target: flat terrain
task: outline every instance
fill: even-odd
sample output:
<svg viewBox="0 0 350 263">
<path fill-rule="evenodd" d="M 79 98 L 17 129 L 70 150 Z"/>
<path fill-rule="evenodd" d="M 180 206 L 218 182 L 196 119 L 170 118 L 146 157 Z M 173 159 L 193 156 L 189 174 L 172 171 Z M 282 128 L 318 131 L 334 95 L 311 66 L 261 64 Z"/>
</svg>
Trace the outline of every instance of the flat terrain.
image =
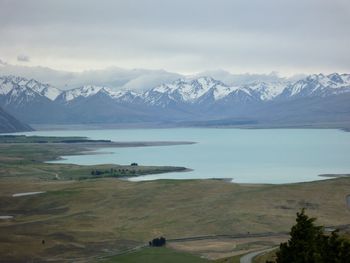
<svg viewBox="0 0 350 263">
<path fill-rule="evenodd" d="M 296 211 L 305 206 L 309 215 L 318 218 L 318 223 L 329 226 L 348 225 L 350 213 L 346 205 L 346 197 L 350 192 L 350 178 L 346 177 L 314 182 L 284 185 L 240 185 L 218 180 L 162 180 L 146 182 L 131 182 L 114 178 L 86 178 L 95 169 L 120 169 L 118 165 L 94 166 L 83 166 L 56 164 L 44 164 L 43 161 L 67 154 L 76 154 L 87 149 L 83 144 L 69 144 L 25 143 L 15 144 L 0 144 L 0 216 L 13 216 L 13 219 L 0 219 L 0 258 L 5 261 L 64 261 L 62 260 L 89 261 L 106 260 L 105 256 L 114 255 L 110 262 L 119 262 L 118 257 L 130 255 L 138 257 L 134 253 L 117 256 L 117 254 L 131 248 L 145 244 L 151 239 L 162 235 L 169 239 L 210 235 L 250 235 L 256 233 L 271 232 L 278 233 L 288 231 L 294 223 Z M 169 242 L 169 247 L 179 252 L 179 257 L 184 252 L 211 259 L 241 254 L 254 249 L 267 247 L 279 242 L 284 238 L 257 238 L 234 240 L 220 238 L 204 241 Z M 170 250 L 157 250 L 149 249 L 141 253 L 178 253 Z M 43 191 L 42 194 L 13 197 L 14 193 L 35 192 Z M 152 172 L 160 167 L 145 167 L 139 168 Z"/>
<path fill-rule="evenodd" d="M 112 257 L 108 260 L 102 262 L 107 263 L 151 263 L 155 262 L 164 263 L 208 263 L 208 260 L 203 259 L 197 256 L 186 253 L 181 252 L 166 248 L 147 248 L 137 252 L 119 256 Z"/>
<path fill-rule="evenodd" d="M 176 250 L 182 251 L 203 256 L 205 258 L 212 260 L 217 260 L 223 258 L 229 258 L 259 250 L 263 250 L 271 247 L 278 246 L 281 242 L 285 242 L 288 238 L 288 235 L 282 234 L 281 235 L 262 237 L 252 237 L 248 235 L 246 237 L 236 238 L 226 238 L 222 237 L 210 239 L 202 240 L 191 241 L 177 242 L 169 242 L 168 247 L 172 248 Z"/>
</svg>

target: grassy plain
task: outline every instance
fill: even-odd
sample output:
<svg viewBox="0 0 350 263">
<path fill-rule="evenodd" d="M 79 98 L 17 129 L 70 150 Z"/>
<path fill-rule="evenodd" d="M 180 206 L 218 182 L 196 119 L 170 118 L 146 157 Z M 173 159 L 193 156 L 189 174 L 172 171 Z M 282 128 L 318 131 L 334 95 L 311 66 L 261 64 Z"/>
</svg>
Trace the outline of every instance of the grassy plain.
<svg viewBox="0 0 350 263">
<path fill-rule="evenodd" d="M 283 234 L 275 236 L 257 237 L 253 237 L 249 236 L 237 238 L 224 238 L 222 237 L 210 239 L 179 242 L 170 242 L 169 247 L 181 251 L 185 251 L 189 253 L 200 255 L 208 259 L 212 260 L 229 259 L 227 258 L 233 259 L 239 257 L 240 255 L 249 253 L 255 251 L 260 251 L 272 247 L 279 245 L 282 242 L 286 241 L 288 235 Z"/>
<path fill-rule="evenodd" d="M 14 219 L 0 220 L 0 254 L 3 261 L 61 261 L 65 260 L 84 261 L 98 261 L 101 257 L 111 255 L 142 244 L 155 237 L 162 235 L 168 239 L 206 235 L 231 235 L 268 232 L 287 232 L 294 223 L 296 213 L 300 208 L 305 207 L 309 216 L 317 217 L 319 225 L 349 225 L 350 212 L 347 208 L 345 198 L 350 192 L 350 178 L 347 177 L 314 182 L 282 185 L 240 185 L 218 180 L 162 180 L 146 182 L 132 182 L 110 178 L 99 178 L 84 180 L 84 176 L 97 167 L 56 164 L 46 164 L 42 162 L 62 155 L 73 154 L 87 150 L 84 144 L 44 143 L 23 143 L 21 144 L 0 144 L 0 216 L 11 215 Z M 248 250 L 253 246 L 264 245 L 274 240 L 266 240 L 260 243 L 254 238 L 244 243 L 226 243 L 221 246 L 217 240 L 213 241 L 218 246 L 206 244 L 201 251 L 199 243 L 193 242 L 181 247 L 170 242 L 169 246 L 177 251 L 189 252 L 188 256 L 199 255 L 214 259 L 226 255 L 235 256 Z M 30 196 L 12 197 L 13 193 L 42 191 L 46 193 Z M 176 251 L 151 249 L 139 253 L 164 253 L 169 256 Z M 149 172 L 153 172 L 160 167 L 143 167 Z M 97 169 L 109 169 L 118 165 L 104 165 Z M 117 256 L 110 260 L 119 260 Z"/>
<path fill-rule="evenodd" d="M 103 165 L 86 166 L 66 164 L 43 163 L 47 161 L 59 159 L 62 155 L 88 154 L 90 151 L 99 147 L 131 147 L 152 146 L 152 143 L 144 143 L 140 142 L 132 143 L 117 143 L 99 140 L 99 141 L 88 140 L 83 137 L 66 137 L 16 136 L 0 136 L 0 170 L 1 178 L 10 177 L 21 177 L 37 179 L 54 180 L 77 180 L 107 177 L 124 177 L 178 171 L 186 171 L 185 167 L 155 166 L 138 166 L 109 164 Z M 162 145 L 162 142 L 154 142 L 154 145 Z M 164 142 L 164 145 L 169 145 L 171 142 Z M 101 172 L 98 176 L 95 171 Z"/>
<path fill-rule="evenodd" d="M 172 249 L 164 248 L 146 248 L 136 252 L 119 256 L 112 257 L 105 261 L 102 262 L 107 263 L 151 263 L 155 262 L 164 263 L 208 263 L 209 261 L 194 255 L 187 253 L 176 251 Z"/>
<path fill-rule="evenodd" d="M 167 263 L 180 263 L 211 263 L 240 263 L 240 255 L 234 256 L 228 258 L 224 258 L 216 260 L 210 260 L 199 256 L 194 254 L 184 252 L 177 250 L 166 248 L 146 248 L 139 251 L 132 253 L 111 257 L 107 260 L 102 260 L 101 263 L 146 263 L 150 262 Z"/>
</svg>

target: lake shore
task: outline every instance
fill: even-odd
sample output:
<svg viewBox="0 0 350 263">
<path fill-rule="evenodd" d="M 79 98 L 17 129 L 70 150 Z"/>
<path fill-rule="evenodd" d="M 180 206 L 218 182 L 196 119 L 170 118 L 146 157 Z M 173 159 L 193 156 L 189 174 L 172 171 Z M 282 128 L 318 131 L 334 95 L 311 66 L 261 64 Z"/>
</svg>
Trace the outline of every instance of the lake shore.
<svg viewBox="0 0 350 263">
<path fill-rule="evenodd" d="M 193 122 L 185 123 L 187 122 L 173 123 L 128 123 L 116 124 L 112 123 L 102 124 L 42 124 L 30 124 L 34 129 L 38 131 L 66 131 L 83 130 L 90 129 L 88 130 L 119 129 L 165 129 L 172 128 L 170 129 L 185 128 L 202 128 L 235 129 L 337 129 L 345 131 L 350 133 L 350 124 L 346 122 L 342 122 L 308 123 L 267 123 L 245 124 L 234 124 L 218 125 L 215 121 L 212 123 L 199 122 L 195 123 Z"/>
<path fill-rule="evenodd" d="M 319 176 L 321 177 L 334 178 L 346 177 L 350 177 L 350 174 L 320 174 Z"/>
<path fill-rule="evenodd" d="M 26 133 L 27 135 L 48 136 L 73 136 L 74 148 L 82 149 L 71 154 L 56 155 L 54 163 L 83 165 L 120 164 L 129 164 L 135 162 L 141 164 L 159 166 L 166 165 L 191 168 L 192 172 L 185 174 L 181 173 L 159 174 L 153 179 L 188 179 L 221 178 L 233 178 L 236 183 L 260 183 L 275 184 L 305 182 L 325 179 L 318 174 L 336 174 L 350 171 L 349 161 L 346 156 L 350 156 L 349 133 L 329 129 L 221 129 L 183 128 L 185 129 L 134 129 L 63 131 L 38 132 Z M 82 145 L 78 143 L 77 135 L 84 136 L 91 141 L 96 140 L 93 144 L 88 141 Z M 327 152 L 333 152 L 332 158 L 328 159 Z M 322 151 L 316 150 L 320 148 L 324 149 Z M 109 142 L 101 142 L 102 139 Z M 146 180 L 152 179 L 149 176 Z"/>
<path fill-rule="evenodd" d="M 112 164 L 86 165 L 62 164 L 55 163 L 55 161 L 64 159 L 62 156 L 87 155 L 95 155 L 97 149 L 137 147 L 167 146 L 192 144 L 195 142 L 175 141 L 158 141 L 136 142 L 115 142 L 104 140 L 91 140 L 84 137 L 58 137 L 5 135 L 0 137 L 0 162 L 1 166 L 0 170 L 6 177 L 20 175 L 21 177 L 25 175 L 35 178 L 39 177 L 48 180 L 81 180 L 105 178 L 107 177 L 120 178 L 134 177 L 155 174 L 175 172 L 185 172 L 190 171 L 188 168 L 179 166 L 167 166 L 143 165 L 134 162 L 126 165 Z"/>
</svg>

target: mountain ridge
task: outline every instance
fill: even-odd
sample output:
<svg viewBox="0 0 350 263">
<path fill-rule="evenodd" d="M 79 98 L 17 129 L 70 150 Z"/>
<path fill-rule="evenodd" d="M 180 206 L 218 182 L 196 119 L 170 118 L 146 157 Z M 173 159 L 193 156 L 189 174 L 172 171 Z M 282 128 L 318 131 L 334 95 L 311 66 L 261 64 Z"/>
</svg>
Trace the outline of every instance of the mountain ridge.
<svg viewBox="0 0 350 263">
<path fill-rule="evenodd" d="M 126 90 L 119 90 L 103 86 L 85 85 L 79 88 L 67 90 L 60 90 L 48 84 L 44 84 L 32 79 L 27 79 L 16 76 L 6 76 L 0 77 L 0 105 L 15 116 L 30 123 L 76 123 L 151 122 L 170 122 L 204 120 L 214 120 L 230 118 L 247 118 L 253 121 L 268 119 L 273 119 L 273 116 L 291 116 L 287 109 L 302 102 L 306 104 L 299 109 L 299 117 L 303 118 L 302 108 L 308 109 L 308 101 L 317 101 L 321 104 L 329 98 L 346 94 L 350 94 L 350 74 L 343 74 L 333 73 L 328 75 L 320 74 L 313 74 L 293 82 L 288 80 L 256 81 L 239 85 L 228 85 L 209 76 L 199 76 L 195 78 L 180 78 L 172 82 L 162 84 L 144 91 Z M 340 115 L 337 110 L 340 106 L 332 105 L 330 109 L 334 109 L 334 113 Z M 276 106 L 283 114 L 274 111 Z M 316 114 L 324 114 L 320 108 Z M 266 112 L 263 117 L 262 112 Z"/>
</svg>

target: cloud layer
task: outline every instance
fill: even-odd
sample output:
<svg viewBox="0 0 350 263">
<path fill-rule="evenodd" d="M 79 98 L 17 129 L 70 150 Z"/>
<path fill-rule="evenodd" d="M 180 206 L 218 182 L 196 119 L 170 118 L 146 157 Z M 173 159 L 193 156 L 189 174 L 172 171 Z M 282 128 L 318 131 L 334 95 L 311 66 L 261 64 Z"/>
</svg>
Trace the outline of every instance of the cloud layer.
<svg viewBox="0 0 350 263">
<path fill-rule="evenodd" d="M 161 0 L 95 1 L 81 0 L 73 1 L 63 0 L 59 1 L 33 0 L 24 1 L 16 0 L 2 0 L 0 4 L 0 53 L 2 59 L 14 64 L 20 54 L 31 54 L 30 65 L 43 65 L 58 69 L 73 70 L 82 70 L 115 66 L 130 68 L 158 68 L 185 73 L 190 73 L 214 69 L 224 69 L 234 72 L 269 72 L 276 70 L 284 73 L 350 71 L 350 53 L 347 49 L 350 45 L 350 2 L 346 0 L 284 0 L 251 0 L 215 0 L 179 1 Z"/>
<path fill-rule="evenodd" d="M 30 57 L 26 55 L 20 54 L 22 55 L 18 55 L 17 57 L 17 61 L 22 62 L 29 62 L 30 61 Z"/>
</svg>

